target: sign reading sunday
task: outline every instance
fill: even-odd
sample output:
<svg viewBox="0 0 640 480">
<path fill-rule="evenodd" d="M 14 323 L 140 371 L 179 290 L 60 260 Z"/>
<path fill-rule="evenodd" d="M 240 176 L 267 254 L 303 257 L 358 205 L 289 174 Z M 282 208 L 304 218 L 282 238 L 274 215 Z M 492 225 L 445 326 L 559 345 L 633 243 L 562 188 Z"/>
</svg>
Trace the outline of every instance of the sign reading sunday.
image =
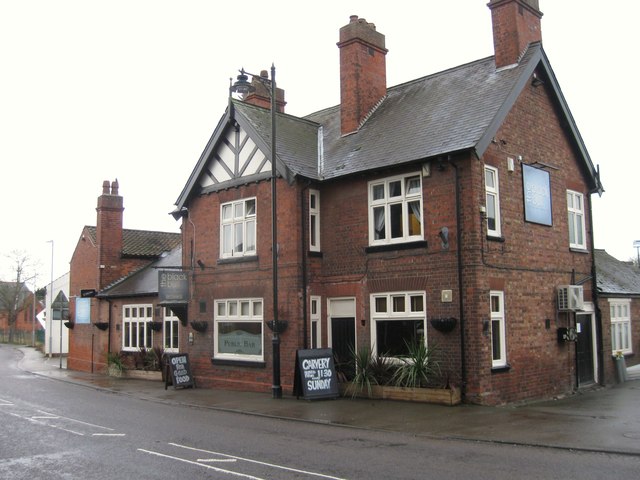
<svg viewBox="0 0 640 480">
<path fill-rule="evenodd" d="M 338 383 L 333 358 L 333 349 L 309 349 L 296 351 L 296 363 L 294 383 L 294 394 L 298 397 L 302 395 L 307 399 L 334 398 L 339 396 Z"/>
</svg>

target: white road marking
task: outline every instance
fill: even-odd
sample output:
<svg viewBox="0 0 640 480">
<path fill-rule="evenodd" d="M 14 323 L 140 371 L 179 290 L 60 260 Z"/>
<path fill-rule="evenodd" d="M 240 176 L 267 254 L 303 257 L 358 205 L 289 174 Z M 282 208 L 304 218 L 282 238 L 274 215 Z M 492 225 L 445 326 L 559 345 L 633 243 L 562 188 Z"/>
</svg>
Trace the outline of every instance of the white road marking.
<svg viewBox="0 0 640 480">
<path fill-rule="evenodd" d="M 237 462 L 237 460 L 235 459 L 198 459 L 195 461 L 200 462 L 206 463 L 208 462 L 215 463 L 217 462 L 222 463 L 226 462 L 231 463 Z"/>
<path fill-rule="evenodd" d="M 275 464 L 260 461 L 217 452 L 210 451 L 173 443 L 168 444 L 180 448 L 222 456 L 228 458 L 235 459 L 251 463 L 257 464 L 274 468 L 312 476 L 322 478 L 333 480 L 346 480 L 339 477 L 335 477 L 323 474 L 302 470 Z"/>
<path fill-rule="evenodd" d="M 219 468 L 213 466 L 182 458 L 164 454 L 161 453 L 143 449 L 137 449 L 139 451 L 153 455 L 178 461 L 202 467 L 213 470 L 217 472 L 224 473 L 241 477 L 253 480 L 265 480 L 263 478 L 231 471 Z"/>
<path fill-rule="evenodd" d="M 93 433 L 92 436 L 96 436 L 115 437 L 123 437 L 127 435 L 123 433 Z"/>
</svg>

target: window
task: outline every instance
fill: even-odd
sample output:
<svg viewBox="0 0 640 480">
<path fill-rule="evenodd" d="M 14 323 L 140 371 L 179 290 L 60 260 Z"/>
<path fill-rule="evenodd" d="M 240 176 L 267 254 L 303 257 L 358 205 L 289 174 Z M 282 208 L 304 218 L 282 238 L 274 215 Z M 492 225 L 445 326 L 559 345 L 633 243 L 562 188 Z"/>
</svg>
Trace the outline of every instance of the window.
<svg viewBox="0 0 640 480">
<path fill-rule="evenodd" d="M 371 295 L 371 303 L 372 319 L 374 327 L 372 331 L 372 351 L 379 356 L 407 356 L 409 352 L 408 345 L 419 341 L 426 342 L 426 317 L 425 292 L 396 292 L 398 293 L 377 294 Z"/>
<path fill-rule="evenodd" d="M 149 323 L 153 320 L 152 305 L 123 305 L 123 330 L 122 334 L 123 346 L 123 350 L 128 351 L 137 351 L 143 348 L 152 348 L 152 329 Z"/>
<path fill-rule="evenodd" d="M 499 197 L 498 171 L 495 167 L 485 166 L 485 185 L 486 205 L 487 227 L 487 234 L 490 236 L 501 237 L 501 232 L 500 212 Z"/>
<path fill-rule="evenodd" d="M 413 174 L 408 176 L 394 177 L 369 183 L 369 233 L 370 245 L 380 245 L 398 243 L 423 239 L 422 204 L 422 187 L 420 174 Z"/>
<path fill-rule="evenodd" d="M 256 199 L 252 198 L 224 204 L 221 205 L 221 257 L 223 258 L 250 255 L 256 255 Z"/>
<path fill-rule="evenodd" d="M 215 309 L 214 322 L 215 326 L 214 345 L 214 357 L 218 359 L 224 359 L 246 361 L 263 361 L 263 299 L 228 299 L 215 301 Z"/>
<path fill-rule="evenodd" d="M 631 330 L 630 307 L 630 300 L 609 300 L 610 306 L 611 334 L 612 354 L 620 352 L 624 354 L 632 353 Z"/>
<path fill-rule="evenodd" d="M 583 195 L 578 192 L 567 190 L 567 197 L 568 219 L 569 230 L 570 248 L 586 249 L 585 228 L 584 199 Z"/>
<path fill-rule="evenodd" d="M 310 296 L 310 326 L 311 324 L 310 333 L 310 348 L 314 349 L 317 348 L 321 348 L 321 297 L 317 296 Z"/>
<path fill-rule="evenodd" d="M 490 291 L 490 298 L 491 320 L 492 367 L 495 368 L 503 367 L 507 365 L 506 358 L 505 320 L 504 307 L 504 293 L 500 291 Z"/>
<path fill-rule="evenodd" d="M 179 348 L 179 320 L 170 308 L 163 308 L 164 316 L 164 321 L 163 348 L 165 352 L 177 353 Z"/>
<path fill-rule="evenodd" d="M 309 190 L 309 231 L 310 251 L 320 251 L 320 193 L 315 190 Z"/>
</svg>

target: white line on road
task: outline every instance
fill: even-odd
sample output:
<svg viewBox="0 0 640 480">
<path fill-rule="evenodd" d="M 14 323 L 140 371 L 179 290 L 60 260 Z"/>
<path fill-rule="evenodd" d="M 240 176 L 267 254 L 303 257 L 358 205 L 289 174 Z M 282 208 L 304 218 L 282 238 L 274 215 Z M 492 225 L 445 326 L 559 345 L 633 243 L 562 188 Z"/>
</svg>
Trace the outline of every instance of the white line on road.
<svg viewBox="0 0 640 480">
<path fill-rule="evenodd" d="M 237 476 L 253 480 L 265 480 L 263 478 L 241 473 L 223 469 L 200 463 L 182 458 L 164 454 L 161 453 L 143 449 L 137 449 L 139 451 L 153 455 L 178 461 L 202 467 L 213 470 L 219 472 Z"/>
<path fill-rule="evenodd" d="M 173 443 L 169 443 L 169 445 L 185 449 L 217 455 L 225 457 L 244 461 L 274 468 L 317 477 L 333 480 L 346 480 L 339 477 L 335 477 L 323 474 L 307 471 L 270 463 L 260 461 L 217 452 L 210 451 Z"/>
<path fill-rule="evenodd" d="M 82 424 L 88 426 L 102 429 L 112 431 L 115 429 L 107 427 L 86 422 L 69 417 L 61 416 L 60 416 L 56 418 L 58 418 Z M 39 412 L 46 415 L 55 415 L 52 413 L 41 410 L 38 410 L 38 412 Z"/>
<path fill-rule="evenodd" d="M 127 435 L 123 433 L 93 433 L 92 436 L 96 436 L 115 437 L 123 437 Z"/>
<path fill-rule="evenodd" d="M 219 463 L 225 463 L 223 462 L 234 463 L 238 461 L 235 459 L 197 459 L 197 462 L 201 462 L 205 463 L 209 462 L 214 463 L 218 462 Z"/>
</svg>

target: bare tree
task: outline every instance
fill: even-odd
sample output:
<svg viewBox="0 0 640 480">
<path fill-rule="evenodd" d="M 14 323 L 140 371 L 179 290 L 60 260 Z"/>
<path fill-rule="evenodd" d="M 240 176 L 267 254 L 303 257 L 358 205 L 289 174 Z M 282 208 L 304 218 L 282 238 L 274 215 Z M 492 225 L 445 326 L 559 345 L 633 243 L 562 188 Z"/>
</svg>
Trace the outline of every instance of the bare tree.
<svg viewBox="0 0 640 480">
<path fill-rule="evenodd" d="M 31 293 L 26 284 L 26 283 L 34 278 L 28 273 L 32 267 L 31 260 L 24 251 L 14 251 L 7 256 L 13 266 L 13 276 L 14 280 L 6 282 L 0 282 L 0 315 L 6 316 L 9 329 L 9 342 L 12 343 L 14 339 L 14 331 L 19 312 L 31 304 L 32 298 Z"/>
</svg>

